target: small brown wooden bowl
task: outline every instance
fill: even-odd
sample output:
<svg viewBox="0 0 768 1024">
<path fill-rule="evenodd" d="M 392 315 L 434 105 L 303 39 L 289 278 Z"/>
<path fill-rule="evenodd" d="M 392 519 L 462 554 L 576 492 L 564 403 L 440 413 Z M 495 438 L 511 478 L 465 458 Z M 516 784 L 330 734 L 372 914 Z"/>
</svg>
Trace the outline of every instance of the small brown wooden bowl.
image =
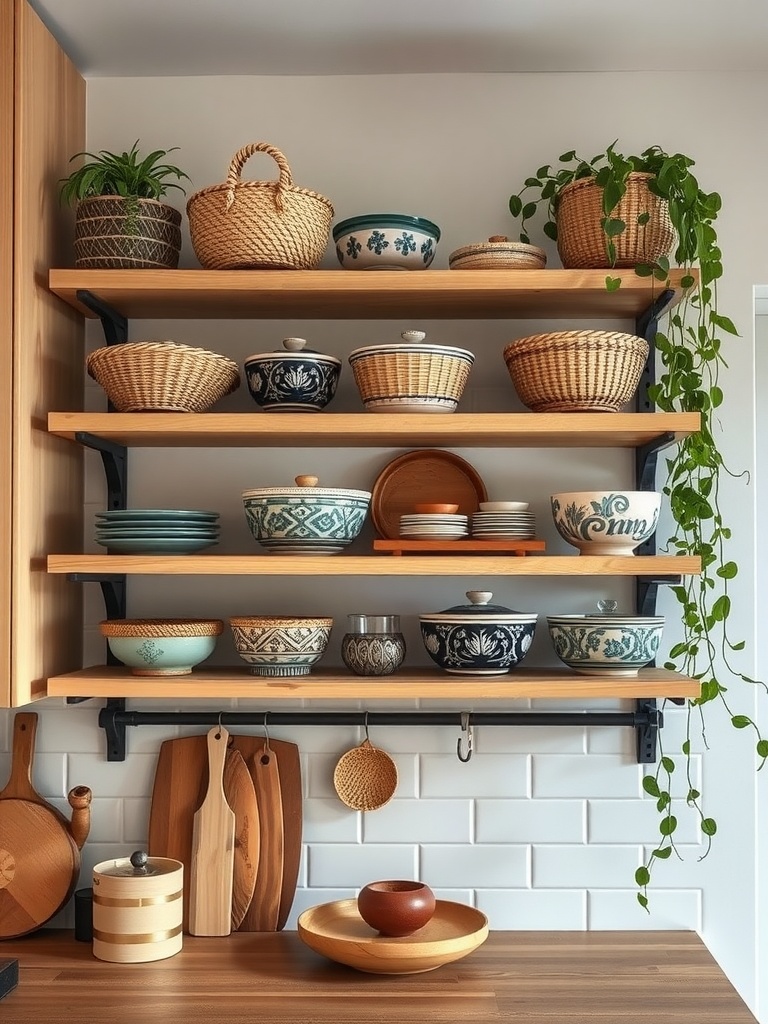
<svg viewBox="0 0 768 1024">
<path fill-rule="evenodd" d="M 425 514 L 453 514 L 458 513 L 459 505 L 454 503 L 422 503 L 414 505 L 414 509 L 416 513 Z"/>
<path fill-rule="evenodd" d="M 361 890 L 357 898 L 358 910 L 364 921 L 383 935 L 390 936 L 402 936 L 409 935 L 423 927 L 430 921 L 435 911 L 436 901 L 433 891 L 425 884 L 417 881 L 399 880 L 388 880 L 370 883 Z"/>
</svg>

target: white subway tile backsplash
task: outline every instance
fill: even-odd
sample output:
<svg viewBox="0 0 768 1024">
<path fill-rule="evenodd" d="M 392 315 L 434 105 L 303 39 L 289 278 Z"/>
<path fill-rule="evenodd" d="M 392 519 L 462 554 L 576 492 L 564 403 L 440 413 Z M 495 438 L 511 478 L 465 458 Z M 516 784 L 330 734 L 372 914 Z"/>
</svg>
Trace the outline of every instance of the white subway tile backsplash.
<svg viewBox="0 0 768 1024">
<path fill-rule="evenodd" d="M 641 849 L 639 845 L 617 846 L 537 845 L 533 847 L 532 864 L 532 878 L 534 888 L 586 888 L 594 886 L 624 888 L 633 881 L 635 870 L 640 865 Z"/>
<path fill-rule="evenodd" d="M 123 798 L 122 803 L 123 809 L 122 840 L 127 843 L 136 844 L 137 848 L 142 846 L 146 848 L 148 839 L 148 830 L 150 810 L 150 800 L 146 798 Z"/>
<path fill-rule="evenodd" d="M 363 838 L 365 842 L 380 843 L 390 841 L 393 835 L 397 835 L 400 841 L 418 843 L 461 843 L 470 841 L 472 805 L 470 800 L 407 800 L 395 799 L 380 809 L 363 813 Z"/>
<path fill-rule="evenodd" d="M 35 753 L 32 774 L 32 784 L 41 796 L 49 798 L 65 797 L 70 787 L 67 781 L 67 755 L 63 753 L 45 753 L 39 751 Z M 71 786 L 78 785 L 90 785 L 87 781 L 78 781 L 71 782 Z"/>
<path fill-rule="evenodd" d="M 90 805 L 90 826 L 87 839 L 87 843 L 110 843 L 121 842 L 123 835 L 123 801 L 118 798 L 105 797 L 93 799 Z M 67 820 L 71 819 L 72 809 L 66 800 L 50 801 L 62 812 Z"/>
<path fill-rule="evenodd" d="M 580 726 L 551 728 L 535 726 L 515 727 L 496 726 L 483 728 L 482 726 L 474 729 L 476 754 L 531 754 L 536 753 L 579 754 L 585 751 L 585 729 Z"/>
<path fill-rule="evenodd" d="M 528 795 L 529 787 L 528 757 L 516 755 L 486 755 L 473 752 L 470 762 L 461 763 L 455 753 L 448 755 L 425 754 L 420 759 L 420 796 L 425 797 L 475 797 L 480 796 L 523 797 Z"/>
<path fill-rule="evenodd" d="M 312 887 L 338 888 L 351 887 L 360 887 L 374 880 L 397 878 L 418 878 L 417 847 L 413 845 L 373 844 L 335 844 L 331 845 L 309 844 L 308 849 L 308 884 Z"/>
<path fill-rule="evenodd" d="M 287 930 L 295 930 L 299 916 L 306 910 L 319 905 L 340 900 L 355 898 L 357 891 L 356 887 L 348 888 L 297 888 L 293 904 L 285 926 Z"/>
<path fill-rule="evenodd" d="M 553 755 L 534 755 L 532 765 L 532 797 L 621 797 L 632 798 L 640 796 L 642 768 L 630 759 L 612 755 L 579 756 Z"/>
<path fill-rule="evenodd" d="M 143 754 L 132 755 L 128 762 L 107 762 L 104 757 L 91 754 L 72 753 L 68 755 L 59 755 L 68 759 L 68 777 L 72 785 L 88 785 L 96 796 L 145 797 L 151 794 L 157 757 L 153 755 Z"/>
<path fill-rule="evenodd" d="M 529 847 L 522 845 L 482 845 L 455 846 L 447 845 L 426 846 L 421 847 L 421 876 L 430 886 L 455 887 L 470 886 L 477 889 L 485 887 L 502 888 L 527 887 L 529 880 Z"/>
<path fill-rule="evenodd" d="M 572 931 L 585 930 L 587 923 L 587 910 L 586 893 L 579 890 L 507 889 L 477 890 L 476 905 L 489 919 L 489 925 L 492 930 L 535 931 L 541 930 Z"/>
<path fill-rule="evenodd" d="M 588 842 L 593 843 L 640 843 L 647 844 L 661 838 L 659 828 L 661 816 L 656 807 L 656 800 L 648 796 L 638 800 L 588 800 L 587 827 Z M 673 801 L 672 812 L 679 822 L 675 833 L 676 841 L 683 843 L 697 843 L 699 839 L 698 816 L 692 815 L 683 801 Z"/>
<path fill-rule="evenodd" d="M 582 800 L 509 800 L 477 799 L 476 807 L 475 842 L 480 843 L 576 843 L 585 841 L 585 806 Z"/>
<path fill-rule="evenodd" d="M 697 889 L 659 891 L 654 888 L 649 894 L 649 912 L 637 903 L 636 890 L 622 891 L 618 890 L 608 891 L 594 889 L 588 892 L 588 926 L 590 930 L 690 930 L 701 933 L 702 925 L 701 891 Z"/>
<path fill-rule="evenodd" d="M 38 721 L 36 737 L 36 751 L 65 753 L 76 751 L 84 753 L 103 754 L 104 748 L 104 734 L 98 727 L 98 707 L 88 706 L 70 706 L 46 708 L 45 713 L 38 713 Z"/>
<path fill-rule="evenodd" d="M 349 810 L 339 799 L 313 799 L 304 800 L 303 811 L 303 840 L 308 843 L 356 843 L 361 841 L 360 813 Z"/>
</svg>

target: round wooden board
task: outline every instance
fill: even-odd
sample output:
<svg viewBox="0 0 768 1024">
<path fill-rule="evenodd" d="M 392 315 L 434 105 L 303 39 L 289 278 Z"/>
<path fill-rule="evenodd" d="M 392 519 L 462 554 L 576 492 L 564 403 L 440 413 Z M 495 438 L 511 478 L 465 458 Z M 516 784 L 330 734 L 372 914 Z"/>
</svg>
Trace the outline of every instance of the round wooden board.
<svg viewBox="0 0 768 1024">
<path fill-rule="evenodd" d="M 20 936 L 39 928 L 63 907 L 74 889 L 79 874 L 80 860 L 76 845 L 52 810 L 27 800 L 11 798 L 0 800 L 0 939 Z"/>
<path fill-rule="evenodd" d="M 417 503 L 456 503 L 460 514 L 469 515 L 478 510 L 480 501 L 487 501 L 486 488 L 477 471 L 466 461 L 453 453 L 437 449 L 423 449 L 406 453 L 391 461 L 378 476 L 372 488 L 371 512 L 372 520 L 377 533 L 386 540 L 399 538 L 400 518 L 402 514 L 412 513 Z"/>
<path fill-rule="evenodd" d="M 298 919 L 298 935 L 310 948 L 332 960 L 368 973 L 397 975 L 423 973 L 464 957 L 482 944 L 488 936 L 488 920 L 480 911 L 460 903 L 438 900 L 434 916 L 429 923 L 409 936 L 397 937 L 382 936 L 365 923 L 358 912 L 356 898 L 316 906 L 304 912 Z"/>
</svg>

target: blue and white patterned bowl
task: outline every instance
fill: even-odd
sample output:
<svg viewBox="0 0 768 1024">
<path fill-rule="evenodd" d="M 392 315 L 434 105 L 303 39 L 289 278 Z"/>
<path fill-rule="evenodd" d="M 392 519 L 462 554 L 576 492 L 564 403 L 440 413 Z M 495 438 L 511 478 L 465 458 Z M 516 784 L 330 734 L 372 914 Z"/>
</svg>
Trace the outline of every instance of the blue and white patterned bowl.
<svg viewBox="0 0 768 1024">
<path fill-rule="evenodd" d="M 322 410 L 335 395 L 341 370 L 341 361 L 336 357 L 306 349 L 306 339 L 286 338 L 283 342 L 284 350 L 249 356 L 244 363 L 245 374 L 250 393 L 256 403 L 267 411 L 300 412 L 313 412 Z"/>
<path fill-rule="evenodd" d="M 432 263 L 441 234 L 440 229 L 432 222 L 423 218 L 391 213 L 380 213 L 356 216 L 340 222 L 332 229 L 337 256 L 342 267 L 351 270 L 425 270 Z"/>
<path fill-rule="evenodd" d="M 564 664 L 581 674 L 635 677 L 639 670 L 654 660 L 658 652 L 663 631 L 664 616 L 577 615 L 547 616 L 549 632 L 555 652 Z"/>
<path fill-rule="evenodd" d="M 229 620 L 237 653 L 250 667 L 253 674 L 269 676 L 305 676 L 324 654 L 327 647 L 333 622 L 333 618 L 269 616 L 234 617 Z"/>
<path fill-rule="evenodd" d="M 420 626 L 425 648 L 431 659 L 444 671 L 459 674 L 488 675 L 504 674 L 521 662 L 532 644 L 538 617 L 536 613 L 519 613 L 499 605 L 490 605 L 491 593 L 471 591 L 466 593 L 471 603 L 452 607 L 442 612 L 419 616 Z"/>
<path fill-rule="evenodd" d="M 295 487 L 256 488 L 242 492 L 245 515 L 254 538 L 270 552 L 286 554 L 332 554 L 340 552 L 358 536 L 364 523 L 371 499 L 371 492 L 342 488 L 317 487 L 317 477 L 298 476 Z"/>
<path fill-rule="evenodd" d="M 107 640 L 111 653 L 136 675 L 150 676 L 182 675 L 191 673 L 193 667 L 208 658 L 214 651 L 218 637 L 223 630 L 223 622 L 218 620 L 172 619 L 117 619 L 101 621 L 99 629 L 101 633 Z"/>
<path fill-rule="evenodd" d="M 562 538 L 586 555 L 632 555 L 635 549 L 655 532 L 658 523 L 662 494 L 654 491 L 589 491 L 560 493 L 551 495 L 551 508 L 555 525 Z"/>
</svg>

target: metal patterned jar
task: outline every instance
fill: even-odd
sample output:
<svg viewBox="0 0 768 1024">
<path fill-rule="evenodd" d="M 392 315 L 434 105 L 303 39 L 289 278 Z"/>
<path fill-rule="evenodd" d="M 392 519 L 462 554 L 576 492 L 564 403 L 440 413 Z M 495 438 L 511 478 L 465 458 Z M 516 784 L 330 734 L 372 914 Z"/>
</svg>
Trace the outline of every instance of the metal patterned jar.
<svg viewBox="0 0 768 1024">
<path fill-rule="evenodd" d="M 341 654 L 345 665 L 354 673 L 365 676 L 379 676 L 391 674 L 397 670 L 403 662 L 406 651 L 405 641 L 400 629 L 400 620 L 398 615 L 370 615 L 355 613 L 348 616 L 348 631 L 342 638 Z"/>
</svg>

